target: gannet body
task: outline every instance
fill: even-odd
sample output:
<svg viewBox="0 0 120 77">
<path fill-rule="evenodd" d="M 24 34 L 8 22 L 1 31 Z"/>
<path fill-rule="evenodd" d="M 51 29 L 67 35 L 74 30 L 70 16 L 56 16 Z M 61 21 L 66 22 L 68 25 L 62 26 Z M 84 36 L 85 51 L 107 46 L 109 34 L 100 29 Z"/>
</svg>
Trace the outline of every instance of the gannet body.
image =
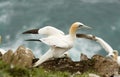
<svg viewBox="0 0 120 77">
<path fill-rule="evenodd" d="M 72 24 L 69 30 L 69 34 L 67 35 L 63 34 L 65 33 L 60 30 L 56 28 L 50 26 L 44 27 L 40 29 L 28 30 L 30 31 L 23 32 L 23 34 L 44 34 L 48 35 L 47 37 L 39 39 L 39 41 L 40 41 L 50 46 L 50 49 L 42 56 L 40 58 L 33 66 L 34 67 L 38 66 L 47 60 L 54 57 L 54 58 L 58 58 L 62 55 L 67 51 L 73 47 L 74 41 L 76 37 L 76 32 L 80 27 L 80 29 L 83 28 L 91 28 L 87 26 L 86 26 L 83 24 L 79 22 L 76 22 Z M 35 39 L 29 39 L 26 41 L 35 41 Z M 36 41 L 38 41 L 37 39 Z"/>
</svg>

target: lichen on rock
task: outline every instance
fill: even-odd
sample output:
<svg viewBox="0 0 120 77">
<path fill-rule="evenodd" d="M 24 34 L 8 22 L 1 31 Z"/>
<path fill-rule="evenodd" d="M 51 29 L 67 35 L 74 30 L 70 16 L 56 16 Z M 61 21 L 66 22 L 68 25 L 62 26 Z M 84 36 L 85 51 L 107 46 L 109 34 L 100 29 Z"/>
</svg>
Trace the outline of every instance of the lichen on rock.
<svg viewBox="0 0 120 77">
<path fill-rule="evenodd" d="M 7 52 L 2 56 L 2 60 L 5 62 L 14 66 L 24 67 L 28 67 L 28 68 L 32 67 L 32 61 L 35 57 L 31 50 L 27 48 L 26 48 L 23 46 L 19 46 L 17 50 L 13 53 L 13 51 L 12 50 L 8 50 L 8 52 Z"/>
</svg>

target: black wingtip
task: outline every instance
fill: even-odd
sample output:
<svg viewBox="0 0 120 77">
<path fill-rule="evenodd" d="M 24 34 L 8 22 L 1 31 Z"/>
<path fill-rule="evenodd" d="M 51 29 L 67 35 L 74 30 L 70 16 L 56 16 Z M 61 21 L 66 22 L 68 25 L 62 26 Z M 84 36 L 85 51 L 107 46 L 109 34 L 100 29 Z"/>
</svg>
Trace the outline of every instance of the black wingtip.
<svg viewBox="0 0 120 77">
<path fill-rule="evenodd" d="M 29 30 L 22 33 L 23 34 L 38 34 L 38 30 L 40 29 L 31 29 L 33 30 Z"/>
<path fill-rule="evenodd" d="M 24 41 L 37 41 L 41 42 L 41 40 L 37 39 L 27 39 Z"/>
</svg>

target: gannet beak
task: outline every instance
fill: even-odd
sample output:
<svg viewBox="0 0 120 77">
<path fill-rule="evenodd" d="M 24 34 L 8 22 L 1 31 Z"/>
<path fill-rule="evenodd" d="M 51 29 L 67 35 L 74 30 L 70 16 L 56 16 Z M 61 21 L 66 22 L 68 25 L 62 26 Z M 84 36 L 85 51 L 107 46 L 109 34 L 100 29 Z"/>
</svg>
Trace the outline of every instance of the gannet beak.
<svg viewBox="0 0 120 77">
<path fill-rule="evenodd" d="M 93 29 L 91 27 L 84 25 L 81 27 L 87 29 Z"/>
<path fill-rule="evenodd" d="M 33 30 L 29 30 L 22 33 L 23 34 L 38 34 L 38 30 L 40 29 L 31 29 Z"/>
</svg>

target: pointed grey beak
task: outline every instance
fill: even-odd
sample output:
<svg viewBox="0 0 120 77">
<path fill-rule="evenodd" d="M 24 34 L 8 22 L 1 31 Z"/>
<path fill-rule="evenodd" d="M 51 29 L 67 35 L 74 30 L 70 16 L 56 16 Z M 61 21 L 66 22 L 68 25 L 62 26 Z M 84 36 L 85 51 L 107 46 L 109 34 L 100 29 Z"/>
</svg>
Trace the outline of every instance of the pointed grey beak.
<svg viewBox="0 0 120 77">
<path fill-rule="evenodd" d="M 22 33 L 23 34 L 38 34 L 38 30 L 40 29 L 31 29 L 33 30 L 29 30 Z"/>
<path fill-rule="evenodd" d="M 91 27 L 84 25 L 81 27 L 87 29 L 93 29 Z"/>
</svg>

